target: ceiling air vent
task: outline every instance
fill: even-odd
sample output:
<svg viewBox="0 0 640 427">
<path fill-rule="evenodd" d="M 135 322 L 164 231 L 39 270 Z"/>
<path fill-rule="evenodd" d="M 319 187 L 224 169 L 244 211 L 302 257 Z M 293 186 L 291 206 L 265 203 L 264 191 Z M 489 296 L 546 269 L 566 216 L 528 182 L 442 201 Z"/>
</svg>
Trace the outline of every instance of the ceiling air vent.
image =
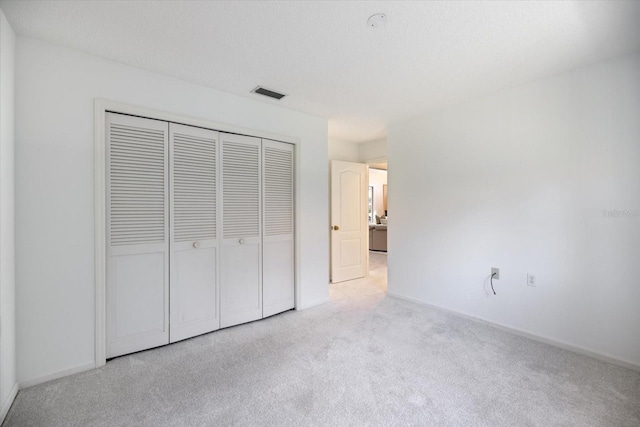
<svg viewBox="0 0 640 427">
<path fill-rule="evenodd" d="M 272 98 L 279 100 L 284 97 L 287 95 L 285 95 L 259 86 L 252 91 L 252 92 Z"/>
</svg>

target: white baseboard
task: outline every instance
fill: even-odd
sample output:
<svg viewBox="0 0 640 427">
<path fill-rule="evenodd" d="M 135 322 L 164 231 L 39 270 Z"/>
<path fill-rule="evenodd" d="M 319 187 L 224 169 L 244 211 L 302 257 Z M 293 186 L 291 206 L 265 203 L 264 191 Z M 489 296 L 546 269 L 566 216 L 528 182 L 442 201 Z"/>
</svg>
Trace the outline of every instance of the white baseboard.
<svg viewBox="0 0 640 427">
<path fill-rule="evenodd" d="M 625 368 L 640 372 L 640 365 L 631 362 L 606 355 L 560 341 L 523 330 L 480 318 L 473 316 L 454 310 L 427 303 L 414 298 L 391 292 L 387 292 L 388 296 L 420 305 L 432 308 L 436 310 L 445 312 L 474 321 L 486 324 L 491 326 L 514 334 L 557 347 L 585 356 L 599 360 Z"/>
<path fill-rule="evenodd" d="M 17 395 L 19 388 L 17 383 L 15 383 L 8 396 L 6 400 L 2 404 L 0 411 L 0 426 L 3 422 L 10 409 Z"/>
<path fill-rule="evenodd" d="M 43 376 L 37 377 L 19 382 L 19 389 L 24 389 L 36 385 L 57 379 L 67 376 L 86 371 L 90 370 L 95 368 L 95 361 L 90 361 L 92 362 L 75 367 L 59 371 L 49 374 Z"/>
<path fill-rule="evenodd" d="M 329 302 L 330 300 L 330 298 L 326 298 L 326 299 L 319 300 L 303 306 L 299 308 L 296 308 L 297 311 L 304 310 L 321 305 Z"/>
</svg>

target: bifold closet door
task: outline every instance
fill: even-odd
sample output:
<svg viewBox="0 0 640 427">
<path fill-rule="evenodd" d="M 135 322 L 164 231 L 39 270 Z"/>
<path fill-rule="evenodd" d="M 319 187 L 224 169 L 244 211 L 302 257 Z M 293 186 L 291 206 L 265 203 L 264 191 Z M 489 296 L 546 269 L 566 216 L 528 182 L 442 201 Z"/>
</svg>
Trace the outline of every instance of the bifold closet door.
<svg viewBox="0 0 640 427">
<path fill-rule="evenodd" d="M 226 327 L 262 318 L 262 310 L 261 195 L 261 142 L 259 138 L 220 133 L 222 153 L 221 163 L 222 173 L 222 231 L 223 235 L 221 255 L 221 326 Z"/>
<path fill-rule="evenodd" d="M 263 219 L 264 223 L 263 240 L 263 318 L 294 308 L 294 154 L 294 145 L 263 139 L 262 148 L 263 178 Z"/>
<path fill-rule="evenodd" d="M 168 126 L 166 122 L 110 113 L 106 114 L 107 193 L 107 312 L 107 358 L 113 357 L 169 343 L 169 242 Z"/>
<path fill-rule="evenodd" d="M 170 160 L 171 216 L 170 239 L 171 267 L 170 298 L 170 341 L 174 342 L 218 329 L 220 325 L 218 305 L 218 271 L 219 259 L 217 199 L 218 191 L 218 169 L 217 165 L 219 132 L 171 123 L 169 144 Z"/>
</svg>

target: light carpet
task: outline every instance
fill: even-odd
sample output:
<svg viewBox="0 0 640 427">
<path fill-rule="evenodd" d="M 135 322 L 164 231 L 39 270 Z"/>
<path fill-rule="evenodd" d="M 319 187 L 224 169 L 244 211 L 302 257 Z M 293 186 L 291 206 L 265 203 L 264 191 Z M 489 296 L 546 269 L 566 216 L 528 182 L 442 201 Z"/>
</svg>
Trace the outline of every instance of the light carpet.
<svg viewBox="0 0 640 427">
<path fill-rule="evenodd" d="M 385 296 L 386 254 L 371 253 L 371 277 L 330 286 L 331 303 L 299 312 L 291 311 L 268 319 L 211 333 L 172 345 L 115 359 L 104 367 L 22 390 L 8 415 L 4 426 L 173 426 L 236 425 L 240 426 L 357 425 L 545 426 L 554 425 L 596 426 L 640 426 L 640 373 L 625 369 L 499 330 L 488 325 Z"/>
</svg>

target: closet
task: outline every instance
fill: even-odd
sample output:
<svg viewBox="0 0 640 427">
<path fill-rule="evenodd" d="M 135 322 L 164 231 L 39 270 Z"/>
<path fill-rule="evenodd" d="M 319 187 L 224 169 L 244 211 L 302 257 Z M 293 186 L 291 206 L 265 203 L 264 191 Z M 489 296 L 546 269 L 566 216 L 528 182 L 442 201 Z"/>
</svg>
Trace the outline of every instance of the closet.
<svg viewBox="0 0 640 427">
<path fill-rule="evenodd" d="M 113 357 L 178 341 L 218 329 L 267 317 L 294 308 L 294 146 L 286 143 L 146 118 L 106 113 L 107 245 L 107 291 L 106 296 L 107 358 Z"/>
</svg>

